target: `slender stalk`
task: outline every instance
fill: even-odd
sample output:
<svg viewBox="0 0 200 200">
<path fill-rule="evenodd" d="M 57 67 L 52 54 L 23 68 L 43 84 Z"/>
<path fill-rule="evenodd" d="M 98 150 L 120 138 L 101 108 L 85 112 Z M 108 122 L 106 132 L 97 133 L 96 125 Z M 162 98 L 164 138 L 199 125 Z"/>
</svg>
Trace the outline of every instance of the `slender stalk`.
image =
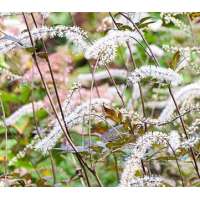
<svg viewBox="0 0 200 200">
<path fill-rule="evenodd" d="M 72 147 L 75 152 L 77 158 L 85 174 L 86 180 L 89 187 L 90 185 L 89 180 L 85 167 L 91 172 L 98 182 L 98 178 L 97 178 L 95 173 L 93 169 L 90 168 L 87 164 L 82 158 L 82 157 L 78 152 L 70 137 L 69 130 L 68 132 L 67 125 L 64 130 L 64 128 L 61 121 L 60 120 L 54 104 L 53 103 L 52 99 L 45 81 L 44 79 L 38 63 L 37 58 L 36 52 L 34 49 L 33 55 L 32 55 L 37 68 L 41 78 L 43 84 L 47 93 L 48 98 L 55 114 L 60 126 L 61 126 L 62 132 L 63 130 L 64 135 L 69 143 Z M 23 12 L 23 17 L 28 31 L 32 47 L 34 46 L 34 44 L 32 36 L 30 30 L 25 14 Z M 99 186 L 101 186 L 100 183 Z M 64 122 L 65 124 L 65 121 Z"/>
<path fill-rule="evenodd" d="M 172 91 L 170 86 L 168 87 L 169 91 L 169 92 L 173 100 L 174 104 L 176 108 L 176 110 L 178 114 L 180 117 L 179 117 L 183 130 L 184 133 L 186 138 L 188 139 L 188 137 L 184 122 L 179 109 L 174 96 L 173 95 Z M 195 169 L 198 176 L 200 179 L 200 175 L 197 163 L 193 149 L 193 148 L 190 147 L 190 149 L 189 147 L 190 151 L 194 164 Z"/>
<path fill-rule="evenodd" d="M 66 122 L 62 108 L 61 102 L 59 96 L 55 80 L 53 73 L 52 68 L 48 54 L 47 50 L 46 45 L 43 39 L 41 39 L 42 45 L 43 45 L 46 56 L 45 59 L 48 65 L 49 70 L 50 72 L 51 78 L 53 82 L 53 86 L 55 91 L 56 96 L 60 111 L 62 118 L 63 121 L 65 126 L 66 132 L 68 132 L 69 138 L 70 136 L 66 123 Z M 33 13 L 31 13 L 32 18 L 34 22 L 36 28 L 38 28 L 36 21 L 34 17 Z"/>
<path fill-rule="evenodd" d="M 83 168 L 83 170 L 85 173 L 86 174 L 86 169 L 85 171 L 84 164 L 82 163 L 86 163 L 82 160 L 82 158 L 78 152 L 76 148 L 71 140 L 71 139 L 68 132 L 66 134 L 65 130 L 66 131 L 63 127 L 62 122 L 60 120 L 54 104 L 49 91 L 45 81 L 44 79 L 41 71 L 37 60 L 36 52 L 34 49 L 33 55 L 33 59 L 35 63 L 41 78 L 43 84 L 47 93 L 48 98 L 50 102 L 52 108 L 54 112 L 64 134 L 64 135 L 69 143 L 72 147 L 76 154 L 80 164 Z M 28 31 L 32 47 L 34 46 L 34 43 L 31 34 L 30 30 L 25 14 L 23 13 L 24 20 Z M 88 175 L 84 175 L 88 178 L 86 178 L 88 186 L 90 186 Z"/>
<path fill-rule="evenodd" d="M 122 13 L 120 13 L 121 15 L 130 21 L 133 26 L 137 31 L 138 32 L 145 43 L 155 62 L 157 66 L 161 66 L 160 65 L 157 59 L 153 53 L 147 41 L 135 23 L 128 17 Z M 171 90 L 171 86 L 169 85 L 168 87 L 170 95 L 172 98 L 177 111 L 180 117 L 179 119 L 180 119 L 183 130 L 186 137 L 187 138 L 188 138 L 184 123 L 182 118 L 178 107 L 175 99 Z M 190 146 L 190 151 L 192 158 L 194 162 L 194 167 L 199 178 L 200 178 L 200 175 L 198 167 L 195 156 L 193 149 Z"/>
<path fill-rule="evenodd" d="M 174 150 L 168 141 L 167 142 L 170 148 L 174 155 L 175 159 L 178 169 L 179 172 L 182 185 L 184 188 L 184 181 L 181 169 L 180 165 L 177 158 L 176 154 Z"/>
<path fill-rule="evenodd" d="M 32 87 L 31 94 L 31 101 L 33 113 L 33 117 L 37 133 L 37 134 L 41 140 L 41 136 L 40 132 L 38 128 L 38 120 L 37 120 L 35 108 L 34 103 L 33 89 L 34 85 L 33 81 L 34 75 L 34 68 L 32 68 L 32 74 L 31 89 Z M 53 178 L 53 182 L 55 186 L 56 183 L 56 166 L 55 168 L 53 157 L 51 151 L 48 151 L 48 152 L 50 156 L 51 167 Z M 38 172 L 37 172 L 38 174 L 40 173 Z"/>
<path fill-rule="evenodd" d="M 48 52 L 46 46 L 46 45 L 43 39 L 41 39 L 42 44 L 46 55 L 45 59 L 47 63 L 50 73 L 52 81 L 53 81 L 53 85 L 55 92 L 56 96 L 60 111 L 62 119 L 63 120 L 66 131 L 70 138 L 71 140 L 70 134 L 68 130 L 64 114 L 61 103 L 58 92 L 55 80 L 53 73 L 52 68 L 48 54 Z M 33 13 L 31 13 L 31 16 L 35 25 L 36 29 L 38 27 Z M 85 176 L 87 176 L 86 174 Z M 82 171 L 81 172 L 82 174 Z"/>
<path fill-rule="evenodd" d="M 146 117 L 145 108 L 144 104 L 144 100 L 142 90 L 140 83 L 138 83 L 140 95 L 140 97 L 142 105 L 143 117 L 147 118 Z M 127 41 L 127 45 L 129 52 L 132 64 L 134 69 L 136 69 L 136 64 L 133 58 L 131 49 L 129 44 Z M 109 14 L 111 17 L 116 27 L 119 29 L 119 28 L 114 18 L 110 12 Z M 143 160 L 141 160 L 142 170 L 143 168 L 143 173 L 146 174 L 146 172 Z M 147 132 L 147 125 L 145 122 L 144 125 L 145 129 L 144 127 L 144 133 Z M 133 127 L 131 126 L 130 126 L 131 128 Z"/>
<path fill-rule="evenodd" d="M 142 103 L 142 107 L 143 117 L 146 117 L 144 102 L 144 100 L 142 90 L 140 83 L 138 83 L 140 95 L 141 103 Z M 134 69 L 138 68 L 137 67 L 135 62 L 133 58 L 131 48 L 129 43 L 127 41 L 127 45 L 129 52 L 131 61 Z M 117 28 L 119 29 L 119 27 L 111 13 L 108 14 L 111 16 L 112 20 Z M 145 128 L 145 133 L 147 130 L 147 125 L 146 123 L 144 124 Z"/>
<path fill-rule="evenodd" d="M 145 43 L 155 62 L 157 66 L 160 66 L 158 61 L 154 54 L 153 53 L 148 43 L 139 29 L 135 23 L 128 17 L 122 13 L 119 13 L 123 16 L 130 21 L 133 26 L 137 31 L 138 32 Z M 177 105 L 175 99 L 171 90 L 171 88 L 169 85 L 169 91 L 174 103 L 176 107 L 176 109 L 180 117 L 181 124 L 185 135 L 186 137 L 187 138 L 188 138 L 184 123 L 179 110 Z M 198 167 L 195 156 L 193 149 L 190 146 L 190 151 L 192 158 L 194 162 L 194 167 L 196 171 L 199 178 L 200 178 L 199 170 Z"/>
<path fill-rule="evenodd" d="M 98 64 L 99 58 L 98 58 L 93 68 L 92 69 L 92 81 L 90 91 L 89 107 L 89 125 L 88 123 L 89 127 L 88 131 L 89 137 L 89 146 L 91 146 L 91 105 L 93 90 L 94 84 L 95 78 L 94 80 L 94 75 Z M 90 156 L 91 168 L 93 164 L 92 163 L 92 158 L 91 149 L 89 147 L 90 154 Z"/>
</svg>

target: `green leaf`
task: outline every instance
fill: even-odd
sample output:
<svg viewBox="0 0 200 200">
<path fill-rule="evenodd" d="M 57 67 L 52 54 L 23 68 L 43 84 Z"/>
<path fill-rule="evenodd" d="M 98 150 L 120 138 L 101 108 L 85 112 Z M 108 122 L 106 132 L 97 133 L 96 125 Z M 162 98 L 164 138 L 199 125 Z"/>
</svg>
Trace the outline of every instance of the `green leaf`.
<svg viewBox="0 0 200 200">
<path fill-rule="evenodd" d="M 148 22 L 139 24 L 138 27 L 139 28 L 144 28 L 148 26 L 150 24 L 154 23 L 154 21 L 150 21 Z"/>
<path fill-rule="evenodd" d="M 145 17 L 141 19 L 139 23 L 142 23 L 150 19 L 152 19 L 152 17 L 148 16 L 149 17 Z"/>
<path fill-rule="evenodd" d="M 119 30 L 128 30 L 132 31 L 133 30 L 130 26 L 119 23 L 116 23 L 117 26 Z"/>
</svg>

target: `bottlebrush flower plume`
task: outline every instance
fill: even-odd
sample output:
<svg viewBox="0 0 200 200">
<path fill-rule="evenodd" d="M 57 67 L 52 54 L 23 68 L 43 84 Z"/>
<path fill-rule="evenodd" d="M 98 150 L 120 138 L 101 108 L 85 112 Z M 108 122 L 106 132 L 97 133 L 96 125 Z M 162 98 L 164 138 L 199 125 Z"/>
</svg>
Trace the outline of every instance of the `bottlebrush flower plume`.
<svg viewBox="0 0 200 200">
<path fill-rule="evenodd" d="M 109 104 L 110 102 L 109 100 L 101 98 L 96 98 L 98 99 L 92 99 L 90 105 L 90 101 L 89 101 L 78 106 L 73 110 L 70 113 L 66 112 L 65 115 L 65 121 L 68 128 L 71 128 L 77 125 L 81 124 L 81 125 L 89 120 L 89 117 L 92 112 L 92 110 L 100 107 L 105 104 Z M 45 155 L 47 152 L 47 151 L 53 148 L 62 135 L 62 130 L 58 121 L 55 121 L 53 128 L 49 134 L 35 145 L 35 149 L 42 151 Z M 91 108 L 91 113 L 90 111 Z"/>
<path fill-rule="evenodd" d="M 133 187 L 157 187 L 162 185 L 162 182 L 163 178 L 158 176 L 144 176 L 143 178 L 137 177 L 139 178 L 135 178 L 134 181 L 133 179 L 130 185 Z"/>
<path fill-rule="evenodd" d="M 45 26 L 40 28 L 36 28 L 32 30 L 31 31 L 31 35 L 34 41 L 40 39 L 52 38 L 57 37 L 64 37 L 78 47 L 78 49 L 79 49 L 84 52 L 88 46 L 87 37 L 87 33 L 83 31 L 83 30 L 76 26 L 70 27 L 59 25 L 58 26 L 52 27 L 47 27 Z M 31 47 L 31 44 L 28 32 L 24 32 L 17 36 L 13 36 L 9 38 L 15 38 L 13 39 L 4 39 L 0 46 L 0 53 L 6 53 L 17 48 L 26 48 Z"/>
<path fill-rule="evenodd" d="M 181 81 L 181 76 L 171 69 L 167 68 L 169 69 L 153 66 L 155 65 L 146 65 L 148 66 L 143 66 L 137 69 L 131 73 L 128 79 L 132 84 L 134 84 L 141 81 L 141 80 L 145 78 L 150 77 L 157 79 L 158 81 L 162 83 L 165 82 L 170 84 L 174 86 L 177 86 Z"/>
<path fill-rule="evenodd" d="M 121 186 L 132 186 L 132 182 L 133 183 L 137 182 L 138 178 L 136 175 L 136 173 L 139 169 L 139 172 L 142 168 L 141 164 L 141 160 L 145 155 L 146 151 L 154 144 L 159 144 L 166 145 L 168 137 L 167 134 L 160 132 L 154 131 L 156 132 L 149 132 L 143 136 L 139 137 L 135 144 L 133 144 L 133 148 L 131 152 L 131 156 L 130 157 L 124 165 L 124 169 L 122 174 L 121 177 Z"/>
<path fill-rule="evenodd" d="M 88 59 L 97 59 L 99 65 L 105 65 L 111 62 L 115 59 L 117 47 L 126 45 L 126 42 L 130 42 L 131 44 L 135 44 L 136 42 L 136 40 L 141 40 L 141 38 L 139 34 L 135 32 L 127 31 L 112 30 L 108 32 L 108 33 L 105 37 L 101 38 L 93 43 L 93 45 L 89 47 L 85 53 L 85 57 Z"/>
<path fill-rule="evenodd" d="M 174 97 L 178 106 L 184 101 L 191 96 L 196 97 L 200 96 L 200 83 L 198 80 L 198 82 L 187 85 L 181 88 L 179 91 L 175 92 Z M 160 122 L 169 120 L 171 116 L 175 110 L 176 108 L 173 101 L 171 96 L 167 102 L 166 106 L 161 113 L 159 117 L 159 120 Z"/>
</svg>

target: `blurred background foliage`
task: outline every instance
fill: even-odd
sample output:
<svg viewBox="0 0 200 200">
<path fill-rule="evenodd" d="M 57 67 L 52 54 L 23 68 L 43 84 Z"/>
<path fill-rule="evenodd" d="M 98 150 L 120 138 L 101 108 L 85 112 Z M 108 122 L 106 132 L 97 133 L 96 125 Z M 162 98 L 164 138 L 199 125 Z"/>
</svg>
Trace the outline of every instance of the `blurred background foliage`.
<svg viewBox="0 0 200 200">
<path fill-rule="evenodd" d="M 8 168 L 8 178 L 13 186 L 52 186 L 53 182 L 50 156 L 44 156 L 38 152 L 31 150 L 27 151 L 24 159 L 19 159 L 16 163 Z M 62 66 L 68 71 L 64 75 L 62 70 L 60 73 L 61 68 L 55 69 L 55 73 L 58 73 L 58 80 L 61 75 L 68 80 L 65 86 L 61 80 L 59 90 L 61 96 L 66 97 L 66 91 L 70 89 L 76 79 L 77 75 L 90 72 L 90 67 L 86 59 L 79 53 L 74 53 L 73 46 L 67 43 L 66 38 L 56 38 L 54 39 L 47 39 L 46 44 L 50 55 L 55 53 L 55 63 Z M 19 84 L 19 81 L 0 81 L 0 97 L 4 110 L 0 109 L 3 122 L 4 111 L 6 117 L 10 116 L 13 112 L 23 105 L 30 103 L 33 98 L 36 101 L 43 100 L 46 95 L 44 89 L 39 82 L 33 84 L 30 75 L 28 77 L 29 81 Z M 98 32 L 97 29 L 100 25 L 104 17 L 109 16 L 109 13 L 51 13 L 48 17 L 45 23 L 47 26 L 64 25 L 69 26 L 76 25 L 86 30 L 89 34 L 89 38 L 93 40 L 105 35 L 105 32 Z M 7 151 L 8 161 L 17 155 L 16 154 L 32 141 L 35 129 L 33 115 L 21 117 L 14 125 L 8 127 Z M 121 166 L 127 156 L 122 152 L 118 151 L 107 156 L 98 145 L 93 156 L 95 161 L 104 156 L 103 162 L 99 162 L 96 169 L 103 185 L 106 186 L 117 186 L 119 182 L 119 177 L 122 170 Z M 83 186 L 78 177 L 72 154 L 63 152 L 64 151 L 53 149 L 52 156 L 54 161 L 56 174 L 56 182 L 55 186 Z M 0 55 L 0 68 L 4 68 L 8 66 L 16 74 L 21 75 L 30 70 L 33 63 L 30 52 L 26 49 L 22 49 L 7 55 Z M 173 36 L 166 32 L 156 32 L 144 31 L 145 37 L 150 44 L 154 44 L 160 46 L 160 44 L 181 44 L 187 42 L 184 36 Z M 5 171 L 5 126 L 0 126 L 0 177 L 3 178 Z M 134 54 L 136 64 L 139 66 L 144 64 L 153 62 L 144 52 L 140 45 L 137 45 L 137 53 Z M 114 63 L 109 66 L 112 68 L 124 69 L 124 56 L 127 49 L 119 47 L 117 57 Z M 40 126 L 45 126 L 45 120 L 49 114 L 44 108 L 35 112 Z M 168 66 L 173 57 L 172 53 L 167 53 L 159 60 L 162 65 Z M 72 137 L 76 145 L 81 145 L 82 139 L 76 130 L 71 130 Z M 194 77 L 187 70 L 183 73 L 184 83 L 190 82 Z M 6 22 L 2 20 L 0 23 L 0 28 L 6 32 L 7 28 L 11 31 L 15 32 L 19 31 L 6 26 Z M 20 16 L 13 16 L 9 18 L 19 21 L 21 27 L 25 25 Z M 119 140 L 116 144 L 109 143 L 111 149 L 121 145 L 124 142 Z M 160 13 L 150 13 L 151 18 L 157 20 L 160 18 Z M 131 91 L 127 89 L 126 94 L 126 102 L 130 97 Z M 37 42 L 37 49 L 39 52 L 42 48 L 41 42 Z M 43 69 L 48 81 L 48 72 L 45 71 L 45 64 Z M 90 177 L 95 187 L 96 183 L 90 173 Z M 41 57 L 40 65 L 44 64 Z M 164 27 L 169 27 L 173 24 L 168 24 Z M 199 41 L 200 37 L 198 36 L 195 38 Z M 151 96 L 150 91 L 146 97 Z M 36 20 L 40 20 L 39 15 Z M 97 71 L 102 71 L 100 67 Z M 86 157 L 90 156 L 86 153 Z"/>
</svg>

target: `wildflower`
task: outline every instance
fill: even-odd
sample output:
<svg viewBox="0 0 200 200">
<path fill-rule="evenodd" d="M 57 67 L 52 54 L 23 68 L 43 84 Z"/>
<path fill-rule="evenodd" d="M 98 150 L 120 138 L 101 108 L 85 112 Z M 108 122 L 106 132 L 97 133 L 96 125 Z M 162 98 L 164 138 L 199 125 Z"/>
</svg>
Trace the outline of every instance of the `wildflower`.
<svg viewBox="0 0 200 200">
<path fill-rule="evenodd" d="M 184 148 L 182 149 L 187 149 L 194 146 L 199 143 L 200 139 L 199 135 L 195 134 L 186 139 L 187 138 L 181 139 L 181 138 L 178 133 L 175 134 L 176 131 L 171 131 L 175 133 L 171 133 L 169 137 L 169 142 L 175 152 L 177 149 Z M 171 152 L 171 150 L 169 147 L 169 152 Z"/>
<path fill-rule="evenodd" d="M 198 82 L 183 86 L 179 91 L 174 94 L 174 97 L 178 106 L 184 101 L 188 98 L 192 96 L 194 97 L 198 97 L 200 94 L 200 83 Z M 159 121 L 165 121 L 169 120 L 171 116 L 176 108 L 173 101 L 170 96 L 170 98 L 167 102 L 166 106 L 161 113 L 159 117 Z"/>
<path fill-rule="evenodd" d="M 34 144 L 39 140 L 39 136 L 37 134 L 28 145 L 26 145 L 24 149 L 17 153 L 17 155 L 10 160 L 8 164 L 10 166 L 14 164 L 20 159 L 24 158 L 28 150 L 32 149 L 34 148 Z"/>
<path fill-rule="evenodd" d="M 189 137 L 189 138 L 184 140 L 184 141 L 181 142 L 180 147 L 181 148 L 186 148 L 187 149 L 194 146 L 198 143 L 199 143 L 200 139 L 199 135 L 196 134 Z"/>
<path fill-rule="evenodd" d="M 154 32 L 156 32 L 160 30 L 162 26 L 163 23 L 162 20 L 159 20 L 155 21 L 155 22 L 148 25 L 148 29 L 149 29 Z"/>
<path fill-rule="evenodd" d="M 191 135 L 192 135 L 196 133 L 197 133 L 198 130 L 200 130 L 200 119 L 198 118 L 197 118 L 188 129 L 188 133 Z"/>
<path fill-rule="evenodd" d="M 172 148 L 175 152 L 177 148 L 178 149 L 180 146 L 181 141 L 180 140 L 180 136 L 178 132 L 176 131 L 171 131 L 169 137 L 169 143 L 171 146 L 171 148 L 170 147 L 169 149 L 170 153 L 172 151 L 171 149 Z"/>
<path fill-rule="evenodd" d="M 90 101 L 89 101 L 78 106 L 75 109 L 68 113 L 67 111 L 65 114 L 65 121 L 68 128 L 71 128 L 77 125 L 82 124 L 90 119 L 89 118 L 89 117 L 92 112 L 93 109 L 101 107 L 103 104 L 107 104 L 111 102 L 110 101 L 106 99 L 98 98 L 96 99 L 92 99 L 91 103 L 90 105 Z M 62 130 L 58 121 L 56 121 L 51 131 L 45 138 L 40 141 L 35 145 L 35 149 L 37 149 L 41 151 L 45 154 L 47 153 L 47 151 L 53 148 L 62 135 Z"/>
<path fill-rule="evenodd" d="M 174 46 L 166 45 L 166 44 L 161 47 L 167 52 L 174 53 L 176 53 L 178 51 L 183 52 L 181 53 L 196 52 L 200 53 L 200 47 L 198 46 L 194 46 L 190 47 L 188 46 L 184 47 Z"/>
<path fill-rule="evenodd" d="M 139 137 L 135 144 L 134 143 L 131 151 L 131 155 L 124 165 L 125 166 L 122 174 L 120 182 L 121 182 L 121 186 L 131 186 L 132 183 L 136 182 L 138 177 L 136 176 L 136 172 L 141 170 L 141 159 L 143 159 L 147 150 L 154 144 L 159 144 L 166 145 L 168 137 L 167 134 L 160 132 L 154 131 L 156 132 L 149 132 L 147 133 L 143 136 Z"/>
<path fill-rule="evenodd" d="M 118 46 L 122 46 L 126 45 L 126 42 L 131 42 L 131 44 L 135 44 L 136 43 L 135 39 L 137 40 L 141 40 L 141 38 L 139 34 L 135 32 L 127 31 L 112 30 L 108 32 L 108 33 L 105 37 L 101 38 L 93 43 L 93 45 L 88 48 L 85 53 L 85 57 L 88 59 L 94 59 L 98 60 L 98 64 L 100 65 L 104 65 L 108 64 L 114 60 L 116 55 L 116 50 Z"/>
<path fill-rule="evenodd" d="M 132 84 L 134 84 L 145 78 L 150 77 L 156 78 L 159 82 L 165 82 L 170 84 L 174 86 L 178 85 L 181 81 L 181 79 L 180 75 L 176 73 L 176 72 L 171 69 L 169 69 L 158 67 L 151 65 L 146 65 L 148 66 L 143 66 L 138 69 L 137 69 L 131 73 L 128 79 Z"/>
<path fill-rule="evenodd" d="M 154 56 L 155 55 L 157 57 L 162 57 L 164 55 L 164 51 L 159 47 L 156 45 L 153 44 L 149 45 L 149 47 L 151 50 Z M 150 53 L 148 48 L 145 50 L 147 50 L 150 55 L 152 54 Z"/>
<path fill-rule="evenodd" d="M 87 39 L 87 33 L 83 31 L 83 30 L 76 26 L 70 27 L 59 25 L 58 26 L 52 27 L 46 27 L 44 26 L 40 28 L 36 28 L 32 30 L 31 31 L 31 35 L 34 41 L 40 39 L 52 38 L 57 37 L 65 37 L 71 42 L 75 45 L 76 45 L 78 49 L 84 52 L 88 46 Z M 16 38 L 18 42 L 11 40 L 5 40 L 0 46 L 0 53 L 6 53 L 16 48 L 26 48 L 31 47 L 30 37 L 28 32 L 24 32 L 17 36 Z"/>
<path fill-rule="evenodd" d="M 188 33 L 190 33 L 190 29 L 188 25 L 187 25 L 179 19 L 178 20 L 177 15 L 181 14 L 185 14 L 183 13 L 162 13 L 161 16 L 166 24 L 168 24 L 172 22 L 175 26 L 179 28 L 179 29 Z"/>
<path fill-rule="evenodd" d="M 157 187 L 162 185 L 162 180 L 164 180 L 160 177 L 156 176 L 145 176 L 142 178 L 138 177 L 132 180 L 132 183 L 131 181 L 130 186 L 135 187 Z"/>
</svg>

